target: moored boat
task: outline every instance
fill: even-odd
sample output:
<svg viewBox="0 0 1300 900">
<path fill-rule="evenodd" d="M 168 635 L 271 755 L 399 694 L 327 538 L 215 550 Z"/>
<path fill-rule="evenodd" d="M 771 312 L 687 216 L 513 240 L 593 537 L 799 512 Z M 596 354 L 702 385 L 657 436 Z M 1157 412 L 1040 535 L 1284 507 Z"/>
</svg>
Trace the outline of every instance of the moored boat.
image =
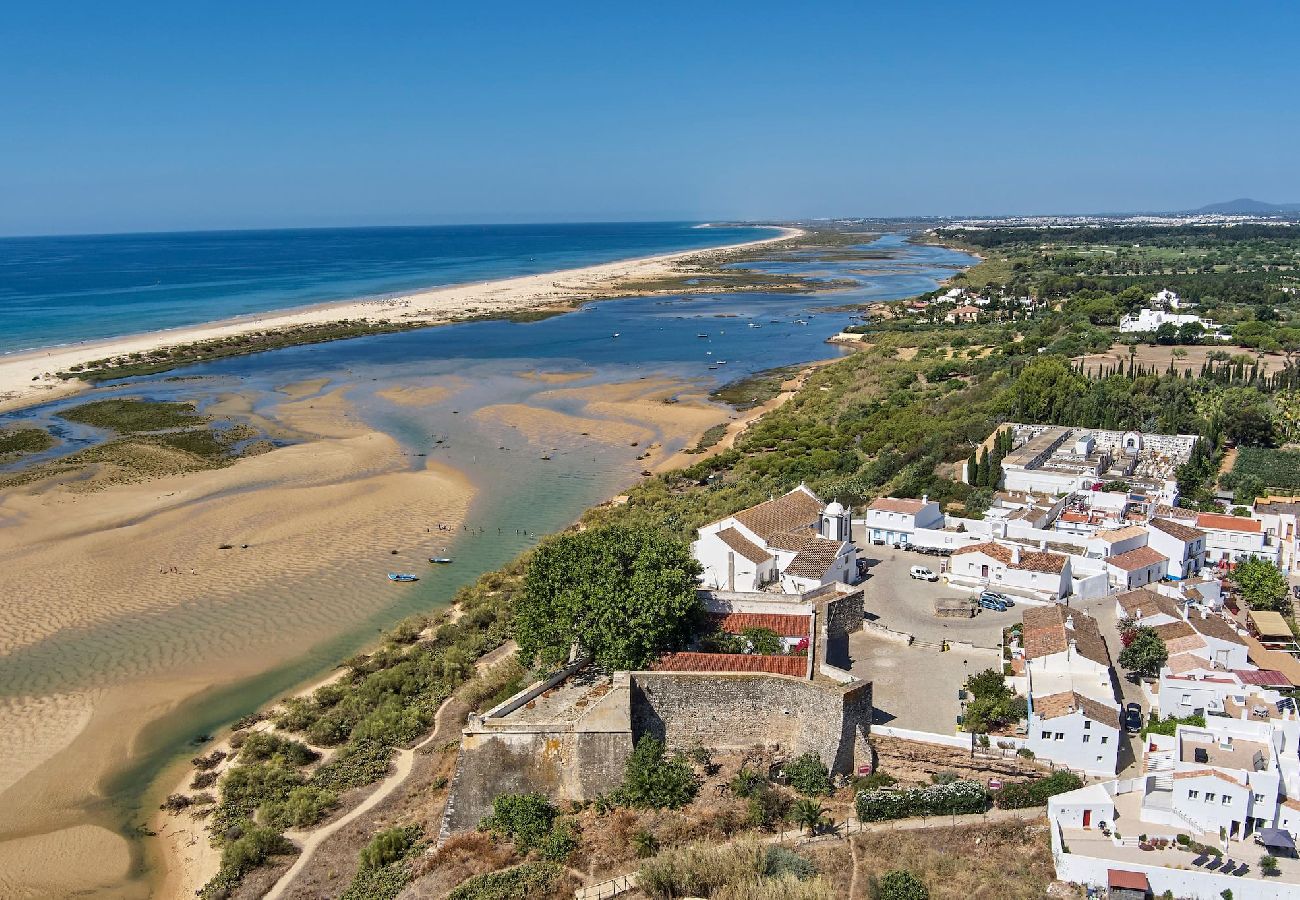
<svg viewBox="0 0 1300 900">
<path fill-rule="evenodd" d="M 394 573 L 390 572 L 388 575 L 389 580 L 395 582 L 414 582 L 419 580 L 417 575 L 410 573 Z"/>
<path fill-rule="evenodd" d="M 453 559 L 449 557 L 430 557 L 428 562 L 435 564 L 449 564 L 453 562 Z"/>
</svg>

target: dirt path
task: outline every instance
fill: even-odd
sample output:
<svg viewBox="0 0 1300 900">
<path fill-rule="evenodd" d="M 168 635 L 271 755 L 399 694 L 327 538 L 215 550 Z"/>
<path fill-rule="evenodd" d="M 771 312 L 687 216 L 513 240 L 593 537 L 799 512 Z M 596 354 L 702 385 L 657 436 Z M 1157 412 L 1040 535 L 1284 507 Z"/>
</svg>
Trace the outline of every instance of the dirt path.
<svg viewBox="0 0 1300 900">
<path fill-rule="evenodd" d="M 454 694 L 443 701 L 435 712 L 432 731 L 415 746 L 398 751 L 394 763 L 394 771 L 359 805 L 344 816 L 320 829 L 305 833 L 290 832 L 285 835 L 296 842 L 301 839 L 300 852 L 294 863 L 264 896 L 264 900 L 276 900 L 285 896 L 295 880 L 308 866 L 320 845 L 343 828 L 375 808 L 402 786 L 412 772 L 417 753 L 437 740 L 446 738 L 447 728 L 459 728 L 460 723 L 447 721 L 444 714 L 456 699 Z M 515 644 L 512 640 L 485 655 L 477 661 L 476 668 L 480 673 L 515 651 Z"/>
</svg>

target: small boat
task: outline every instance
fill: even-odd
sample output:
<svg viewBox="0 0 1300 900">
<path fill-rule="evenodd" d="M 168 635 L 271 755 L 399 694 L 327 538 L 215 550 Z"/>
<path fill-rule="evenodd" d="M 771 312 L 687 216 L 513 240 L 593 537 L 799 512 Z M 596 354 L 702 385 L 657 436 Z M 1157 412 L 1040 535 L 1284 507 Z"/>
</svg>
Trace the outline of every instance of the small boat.
<svg viewBox="0 0 1300 900">
<path fill-rule="evenodd" d="M 706 333 L 698 333 L 697 336 L 699 338 L 706 338 L 706 339 L 710 336 Z"/>
<path fill-rule="evenodd" d="M 614 338 L 618 338 L 620 337 L 620 333 L 616 332 L 612 334 L 613 339 Z"/>
<path fill-rule="evenodd" d="M 403 583 L 410 582 L 414 582 L 419 580 L 417 575 L 410 573 L 393 573 L 388 573 L 388 578 L 390 581 Z"/>
<path fill-rule="evenodd" d="M 430 557 L 429 562 L 433 564 L 449 564 L 453 562 L 452 557 Z"/>
</svg>

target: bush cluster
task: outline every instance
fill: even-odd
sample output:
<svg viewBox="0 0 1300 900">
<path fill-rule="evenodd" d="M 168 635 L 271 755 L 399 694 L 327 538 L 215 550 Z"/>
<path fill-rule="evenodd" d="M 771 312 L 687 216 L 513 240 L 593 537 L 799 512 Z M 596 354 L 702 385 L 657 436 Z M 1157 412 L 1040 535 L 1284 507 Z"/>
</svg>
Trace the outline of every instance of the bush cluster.
<svg viewBox="0 0 1300 900">
<path fill-rule="evenodd" d="M 1008 783 L 994 793 L 994 804 L 1001 809 L 1018 809 L 1045 805 L 1051 796 L 1080 788 L 1083 784 L 1082 779 L 1073 773 L 1065 770 L 1059 770 L 1046 777 L 1026 782 L 1014 782 Z"/>
<path fill-rule="evenodd" d="M 624 784 L 610 796 L 612 801 L 621 805 L 642 808 L 662 809 L 666 808 L 675 809 L 683 807 L 694 798 L 699 788 L 699 779 L 685 757 L 679 753 L 667 757 L 663 742 L 650 735 L 644 735 L 637 743 L 625 764 Z"/>
<path fill-rule="evenodd" d="M 829 771 L 816 753 L 808 752 L 792 760 L 783 767 L 782 771 L 792 788 L 805 796 L 830 795 L 833 791 Z"/>
<path fill-rule="evenodd" d="M 528 900 L 549 894 L 563 873 L 562 866 L 549 862 L 527 862 L 512 868 L 475 876 L 463 882 L 448 894 L 447 900 Z"/>
<path fill-rule="evenodd" d="M 972 781 L 956 781 L 950 783 L 903 790 L 883 789 L 859 792 L 856 799 L 856 812 L 860 821 L 875 821 L 919 816 L 976 813 L 986 811 L 988 795 L 983 785 Z"/>
</svg>

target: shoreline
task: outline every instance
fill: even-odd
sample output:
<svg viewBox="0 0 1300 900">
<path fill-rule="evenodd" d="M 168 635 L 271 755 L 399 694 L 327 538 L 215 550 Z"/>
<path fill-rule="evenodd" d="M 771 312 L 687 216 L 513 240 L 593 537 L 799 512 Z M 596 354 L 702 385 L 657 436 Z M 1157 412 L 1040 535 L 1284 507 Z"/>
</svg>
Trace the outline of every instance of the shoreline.
<svg viewBox="0 0 1300 900">
<path fill-rule="evenodd" d="M 95 384 L 78 378 L 62 379 L 58 374 L 100 359 L 150 353 L 186 344 L 264 332 L 280 332 L 295 328 L 350 322 L 428 327 L 462 320 L 552 308 L 581 299 L 581 294 L 612 280 L 670 274 L 669 266 L 705 254 L 734 251 L 798 237 L 806 233 L 802 228 L 781 227 L 779 235 L 734 244 L 672 252 L 537 274 L 441 286 L 413 292 L 336 301 L 82 343 L 60 345 L 0 355 L 0 413 L 11 412 L 88 391 Z"/>
</svg>

